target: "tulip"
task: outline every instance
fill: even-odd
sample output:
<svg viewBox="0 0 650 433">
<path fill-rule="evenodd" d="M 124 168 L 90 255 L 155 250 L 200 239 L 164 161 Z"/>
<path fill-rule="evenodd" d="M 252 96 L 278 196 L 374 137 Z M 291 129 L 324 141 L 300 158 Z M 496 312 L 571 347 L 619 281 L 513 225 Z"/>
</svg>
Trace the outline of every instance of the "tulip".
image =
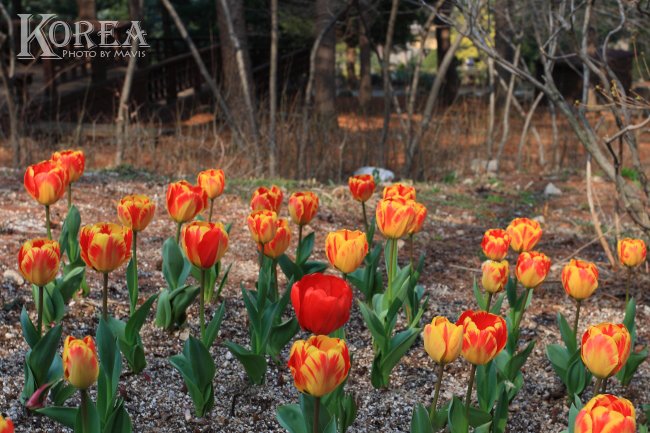
<svg viewBox="0 0 650 433">
<path fill-rule="evenodd" d="M 383 199 L 387 199 L 395 197 L 400 197 L 407 200 L 416 200 L 416 192 L 414 187 L 405 185 L 400 183 L 397 183 L 392 185 L 385 187 L 383 191 Z"/>
<path fill-rule="evenodd" d="M 301 392 L 315 397 L 315 403 L 313 417 L 313 432 L 319 432 L 319 418 L 320 398 L 332 392 L 345 381 L 350 369 L 350 359 L 348 349 L 344 340 L 322 335 L 312 336 L 307 340 L 297 340 L 293 345 L 290 352 L 288 364 L 293 377 L 295 387 Z"/>
<path fill-rule="evenodd" d="M 289 199 L 288 207 L 291 218 L 295 224 L 299 225 L 299 234 L 298 245 L 300 245 L 302 241 L 302 232 L 303 226 L 309 224 L 309 223 L 317 213 L 319 205 L 319 200 L 317 194 L 307 191 L 309 192 L 297 192 L 292 194 Z"/>
<path fill-rule="evenodd" d="M 361 202 L 365 232 L 368 233 L 369 226 L 368 225 L 367 215 L 365 202 L 368 201 L 374 192 L 376 186 L 373 175 L 368 174 L 363 174 L 350 177 L 349 176 L 348 183 L 349 188 L 354 200 Z"/>
<path fill-rule="evenodd" d="M 352 301 L 352 290 L 346 281 L 336 276 L 319 273 L 305 275 L 291 287 L 291 301 L 301 328 L 317 335 L 327 335 L 340 328 L 349 320 Z"/>
<path fill-rule="evenodd" d="M 486 364 L 495 358 L 505 346 L 507 339 L 507 328 L 505 320 L 499 316 L 488 312 L 467 310 L 461 315 L 455 325 L 463 325 L 463 345 L 461 353 L 466 360 L 472 364 L 466 397 L 466 418 L 468 418 L 471 399 L 471 394 L 477 366 Z"/>
<path fill-rule="evenodd" d="M 64 194 L 68 181 L 66 170 L 59 163 L 49 160 L 47 160 L 27 167 L 24 177 L 24 186 L 30 196 L 41 204 L 45 206 L 46 216 L 46 223 L 47 237 L 52 240 L 50 222 L 50 206 L 58 201 Z"/>
<path fill-rule="evenodd" d="M 7 418 L 5 418 L 0 415 L 0 433 L 14 433 L 14 425 L 11 419 Z"/>
<path fill-rule="evenodd" d="M 617 244 L 617 250 L 620 263 L 628 269 L 626 285 L 626 306 L 629 300 L 629 293 L 631 282 L 633 269 L 643 263 L 646 259 L 647 252 L 645 242 L 640 239 L 625 238 L 619 240 Z"/>
<path fill-rule="evenodd" d="M 87 336 L 82 339 L 77 339 L 69 335 L 64 342 L 64 347 L 62 357 L 64 372 L 64 377 L 71 385 L 80 390 L 85 390 L 92 386 L 97 380 L 99 372 L 99 365 L 95 343 L 91 337 Z"/>
<path fill-rule="evenodd" d="M 576 433 L 636 433 L 636 428 L 635 410 L 633 405 L 629 400 L 609 394 L 600 394 L 592 398 L 579 412 L 576 417 L 574 431 Z"/>
<path fill-rule="evenodd" d="M 510 247 L 515 251 L 519 253 L 532 250 L 541 238 L 542 232 L 539 222 L 526 218 L 516 218 L 509 225 L 506 230 L 510 238 Z"/>
<path fill-rule="evenodd" d="M 225 176 L 223 170 L 219 169 L 209 169 L 199 173 L 197 179 L 197 183 L 205 192 L 210 202 L 209 217 L 208 222 L 211 222 L 213 211 L 214 200 L 222 194 L 225 186 Z"/>
<path fill-rule="evenodd" d="M 129 259 L 131 255 L 132 235 L 132 230 L 128 228 L 111 223 L 98 223 L 82 227 L 79 240 L 81 257 L 86 264 L 97 271 L 103 274 L 104 278 L 103 301 L 103 318 L 107 319 L 108 311 L 107 304 L 108 282 L 108 274 L 119 267 Z"/>
<path fill-rule="evenodd" d="M 278 218 L 276 221 L 276 231 L 272 240 L 264 244 L 264 249 L 263 254 L 272 259 L 276 260 L 284 254 L 290 244 L 291 238 L 291 232 L 287 218 Z M 261 248 L 258 243 L 258 249 Z"/>
<path fill-rule="evenodd" d="M 598 286 L 598 269 L 593 263 L 580 260 L 572 259 L 563 269 L 561 276 L 562 284 L 566 293 L 576 300 L 577 308 L 574 323 L 574 334 L 577 334 L 577 330 L 581 305 L 581 302 L 591 296 Z"/>
<path fill-rule="evenodd" d="M 533 289 L 538 287 L 545 279 L 550 269 L 551 263 L 550 259 L 544 253 L 534 252 L 522 252 L 518 258 L 515 271 L 516 276 L 520 283 L 527 289 Z"/>
<path fill-rule="evenodd" d="M 168 213 L 177 224 L 176 241 L 179 242 L 181 228 L 182 224 L 191 220 L 203 210 L 207 204 L 207 195 L 201 186 L 193 186 L 188 182 L 183 180 L 174 183 L 170 183 L 167 190 L 166 199 Z"/>
<path fill-rule="evenodd" d="M 64 151 L 57 151 L 52 154 L 52 160 L 59 163 L 66 172 L 68 183 L 67 181 L 68 203 L 68 209 L 72 206 L 72 183 L 76 182 L 83 174 L 85 166 L 85 157 L 83 151 L 79 150 L 66 150 Z"/>
<path fill-rule="evenodd" d="M 438 378 L 435 388 L 434 397 L 430 409 L 430 418 L 434 417 L 444 372 L 444 366 L 458 358 L 462 349 L 463 341 L 463 326 L 454 324 L 444 317 L 438 316 L 433 319 L 431 323 L 426 325 L 423 332 L 424 347 L 429 356 L 439 365 Z"/>
<path fill-rule="evenodd" d="M 20 272 L 25 279 L 38 287 L 39 296 L 38 303 L 38 312 L 37 326 L 39 337 L 42 333 L 42 319 L 44 296 L 43 287 L 55 278 L 59 268 L 60 258 L 60 247 L 58 242 L 48 239 L 40 238 L 26 241 L 21 247 L 18 254 L 18 264 Z"/>
<path fill-rule="evenodd" d="M 505 230 L 499 229 L 490 229 L 485 232 L 481 244 L 482 251 L 489 260 L 500 261 L 506 257 L 511 241 L 510 236 Z"/>
<path fill-rule="evenodd" d="M 345 275 L 354 272 L 361 264 L 365 258 L 368 252 L 368 242 L 365 234 L 358 230 L 352 231 L 345 229 L 328 233 L 325 244 L 326 254 L 330 264 L 336 268 Z"/>
<path fill-rule="evenodd" d="M 384 199 L 379 201 L 376 210 L 376 218 L 377 226 L 385 237 L 389 239 L 398 239 L 407 234 L 415 218 L 415 211 L 414 202 L 400 197 Z"/>
<path fill-rule="evenodd" d="M 598 379 L 595 389 L 597 393 L 600 386 L 600 382 L 604 379 L 614 375 L 625 365 L 630 354 L 631 346 L 631 337 L 629 332 L 623 324 L 602 323 L 594 326 L 590 326 L 582 336 L 581 353 L 582 360 L 589 371 Z"/>
<path fill-rule="evenodd" d="M 247 219 L 248 228 L 254 241 L 259 245 L 263 245 L 271 241 L 275 236 L 277 229 L 277 215 L 274 211 L 268 210 L 259 210 L 251 213 Z"/>
<path fill-rule="evenodd" d="M 509 264 L 507 260 L 498 261 L 486 260 L 482 265 L 482 277 L 481 282 L 483 287 L 488 294 L 489 299 L 488 302 L 488 311 L 492 295 L 503 291 L 508 282 L 509 272 Z"/>
<path fill-rule="evenodd" d="M 275 185 L 273 185 L 269 188 L 261 187 L 254 191 L 250 205 L 253 212 L 260 210 L 271 210 L 278 214 L 283 200 L 283 193 L 281 189 Z"/>
<path fill-rule="evenodd" d="M 117 206 L 118 218 L 122 224 L 132 230 L 132 256 L 134 272 L 137 280 L 138 271 L 137 250 L 137 236 L 138 232 L 144 230 L 151 221 L 155 213 L 156 205 L 145 195 L 127 195 L 121 199 Z M 130 297 L 130 314 L 134 313 L 138 297 L 138 285 L 136 284 L 133 291 L 129 293 Z"/>
</svg>

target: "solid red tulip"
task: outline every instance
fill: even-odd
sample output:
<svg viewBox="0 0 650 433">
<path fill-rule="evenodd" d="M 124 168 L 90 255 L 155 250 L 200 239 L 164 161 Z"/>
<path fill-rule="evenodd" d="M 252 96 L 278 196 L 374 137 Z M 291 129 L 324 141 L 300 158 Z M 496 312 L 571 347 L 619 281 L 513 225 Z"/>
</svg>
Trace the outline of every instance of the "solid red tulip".
<svg viewBox="0 0 650 433">
<path fill-rule="evenodd" d="M 292 286 L 291 293 L 291 300 L 300 326 L 304 329 L 318 335 L 326 335 L 340 328 L 349 320 L 352 301 L 352 290 L 346 281 L 336 276 L 316 273 L 306 275 Z"/>
</svg>

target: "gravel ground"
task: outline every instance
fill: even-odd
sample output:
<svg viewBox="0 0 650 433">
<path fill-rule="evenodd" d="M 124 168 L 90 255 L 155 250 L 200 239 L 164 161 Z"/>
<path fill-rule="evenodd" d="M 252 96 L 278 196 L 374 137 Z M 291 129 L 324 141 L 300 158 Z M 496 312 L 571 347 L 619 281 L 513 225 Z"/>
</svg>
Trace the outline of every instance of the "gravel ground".
<svg viewBox="0 0 650 433">
<path fill-rule="evenodd" d="M 475 308 L 471 290 L 473 275 L 480 265 L 479 246 L 483 230 L 493 226 L 504 227 L 513 216 L 543 216 L 545 233 L 539 246 L 555 262 L 548 282 L 537 292 L 523 323 L 522 340 L 539 340 L 524 370 L 525 385 L 511 407 L 510 432 L 557 432 L 566 427 L 568 413 L 562 388 L 545 356 L 543 347 L 560 340 L 555 321 L 558 310 L 571 319 L 575 310 L 559 284 L 560 261 L 593 240 L 580 179 L 553 180 L 565 193 L 548 201 L 542 195 L 546 180 L 522 176 L 499 182 L 471 178 L 454 185 L 418 185 L 419 199 L 427 204 L 430 214 L 423 233 L 417 237 L 417 248 L 428 256 L 422 282 L 431 298 L 423 323 L 440 314 L 455 320 L 465 308 Z M 227 307 L 221 333 L 212 350 L 218 371 L 215 382 L 215 407 L 203 420 L 193 416 L 193 406 L 179 374 L 166 359 L 180 352 L 185 338 L 197 332 L 197 307 L 190 309 L 188 326 L 170 334 L 153 326 L 153 312 L 141 334 L 147 351 L 148 365 L 141 375 L 132 375 L 125 364 L 120 386 L 136 432 L 283 432 L 275 418 L 275 407 L 299 399 L 286 365 L 271 365 L 264 386 L 250 386 L 243 369 L 221 343 L 227 340 L 248 345 L 246 314 L 239 290 L 241 282 L 251 288 L 257 273 L 256 256 L 245 225 L 246 203 L 255 181 L 231 181 L 226 194 L 217 201 L 216 216 L 222 222 L 233 222 L 230 248 L 223 262 L 234 263 L 223 297 Z M 18 316 L 24 304 L 31 313 L 35 311 L 29 288 L 16 277 L 15 257 L 22 241 L 42 234 L 43 210 L 30 199 L 22 187 L 21 173 L 5 172 L 0 174 L 0 339 L 0 411 L 15 421 L 18 432 L 53 432 L 66 431 L 45 418 L 25 415 L 18 400 L 23 382 L 22 364 L 26 345 L 22 338 Z M 373 354 L 370 336 L 355 305 L 347 332 L 353 363 L 347 388 L 355 394 L 360 412 L 350 432 L 408 432 L 413 404 L 431 402 L 434 384 L 434 368 L 419 340 L 394 370 L 389 390 L 375 390 L 368 381 Z M 173 235 L 174 226 L 166 215 L 164 200 L 166 180 L 143 175 L 127 178 L 112 173 L 88 174 L 75 188 L 75 202 L 80 209 L 83 224 L 103 220 L 116 221 L 115 202 L 125 193 L 149 193 L 159 206 L 154 220 L 139 239 L 141 301 L 163 287 L 160 253 L 164 239 Z M 595 296 L 583 304 L 580 328 L 604 321 L 622 321 L 624 292 L 622 275 L 606 270 L 605 256 L 596 242 L 579 251 L 579 257 L 596 261 L 601 269 L 600 287 Z M 330 229 L 361 226 L 358 206 L 347 197 L 347 188 L 308 184 L 299 187 L 318 191 L 322 207 L 313 226 L 317 235 L 315 257 L 323 260 L 324 237 Z M 63 322 L 65 336 L 94 334 L 100 302 L 100 276 L 89 270 L 90 297 L 71 302 Z M 650 368 L 644 363 L 628 390 L 610 382 L 610 391 L 631 398 L 637 407 L 650 401 Z M 460 360 L 447 367 L 441 400 L 464 394 L 469 371 L 468 364 Z M 647 344 L 650 312 L 647 290 L 648 275 L 646 268 L 637 281 L 639 344 Z M 124 318 L 129 312 L 123 270 L 111 274 L 110 308 L 114 316 Z M 611 209 L 611 185 L 597 184 L 605 216 Z M 54 233 L 58 235 L 65 210 L 63 201 L 53 207 Z M 208 306 L 209 318 L 219 305 Z M 589 387 L 584 396 L 592 396 Z"/>
</svg>

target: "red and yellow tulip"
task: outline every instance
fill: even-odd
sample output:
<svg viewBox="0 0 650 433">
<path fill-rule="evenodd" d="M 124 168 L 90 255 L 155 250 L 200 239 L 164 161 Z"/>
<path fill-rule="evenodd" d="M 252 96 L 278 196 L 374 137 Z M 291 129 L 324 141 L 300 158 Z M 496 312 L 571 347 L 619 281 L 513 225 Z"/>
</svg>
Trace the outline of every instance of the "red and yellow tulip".
<svg viewBox="0 0 650 433">
<path fill-rule="evenodd" d="M 276 213 L 279 213 L 283 198 L 283 191 L 277 186 L 273 184 L 270 188 L 260 187 L 254 191 L 250 203 L 252 212 L 260 210 L 270 210 Z"/>
<path fill-rule="evenodd" d="M 542 235 L 542 231 L 539 222 L 526 218 L 516 218 L 509 225 L 506 230 L 510 238 L 510 246 L 514 251 L 519 252 L 530 251 L 537 245 Z"/>
<path fill-rule="evenodd" d="M 413 202 L 413 206 L 415 214 L 408 232 L 409 235 L 413 235 L 421 231 L 422 228 L 427 215 L 427 208 L 421 203 L 417 202 Z"/>
<path fill-rule="evenodd" d="M 619 240 L 617 244 L 617 250 L 620 263 L 625 266 L 630 268 L 638 266 L 646 260 L 646 253 L 647 255 L 646 245 L 644 241 L 640 239 L 625 238 Z"/>
<path fill-rule="evenodd" d="M 197 177 L 197 183 L 205 192 L 208 199 L 213 200 L 221 195 L 225 187 L 225 176 L 223 170 L 219 169 L 208 169 L 210 170 L 201 171 Z"/>
<path fill-rule="evenodd" d="M 508 282 L 509 274 L 509 264 L 507 260 L 498 261 L 486 260 L 482 266 L 482 276 L 481 283 L 486 292 L 494 294 L 503 291 Z"/>
<path fill-rule="evenodd" d="M 362 232 L 358 230 L 353 231 L 344 229 L 328 233 L 325 244 L 326 254 L 331 265 L 335 267 L 344 274 L 348 274 L 353 272 L 360 266 L 368 252 L 368 244 L 366 235 Z"/>
<path fill-rule="evenodd" d="M 413 204 L 413 200 L 409 200 L 399 197 L 379 200 L 376 210 L 376 222 L 378 227 L 384 236 L 389 239 L 397 239 L 405 236 L 408 232 L 415 218 L 415 209 Z"/>
<path fill-rule="evenodd" d="M 294 380 L 295 387 L 301 392 L 319 398 L 332 392 L 346 379 L 350 369 L 350 361 L 348 349 L 344 340 L 323 335 L 311 336 L 308 340 L 298 340 L 292 346 L 289 357 L 288 365 Z"/>
<path fill-rule="evenodd" d="M 253 240 L 258 244 L 266 244 L 274 239 L 277 229 L 277 215 L 274 211 L 268 210 L 257 210 L 259 211 L 254 211 L 247 217 L 247 224 Z"/>
<path fill-rule="evenodd" d="M 59 163 L 66 172 L 67 178 L 69 183 L 74 183 L 83 175 L 85 167 L 85 157 L 83 151 L 79 150 L 65 150 L 63 151 L 58 151 L 53 153 L 51 159 L 55 162 Z"/>
<path fill-rule="evenodd" d="M 371 197 L 374 192 L 376 186 L 373 175 L 368 174 L 362 174 L 349 177 L 348 182 L 349 189 L 355 201 L 366 202 Z"/>
<path fill-rule="evenodd" d="M 222 259 L 228 248 L 229 237 L 224 227 L 221 223 L 212 223 L 201 221 L 193 221 L 183 227 L 181 237 L 181 245 L 184 252 L 189 261 L 195 266 L 201 269 L 208 269 L 213 267 L 216 263 Z"/>
<path fill-rule="evenodd" d="M 81 257 L 86 264 L 97 271 L 103 273 L 107 273 L 116 269 L 131 258 L 132 230 L 127 227 L 111 223 L 97 223 L 82 227 L 79 240 Z"/>
<path fill-rule="evenodd" d="M 95 343 L 91 336 L 87 336 L 82 339 L 77 339 L 69 335 L 64 342 L 64 347 L 62 357 L 65 380 L 78 389 L 85 390 L 92 386 L 97 380 L 99 372 L 99 365 Z"/>
<path fill-rule="evenodd" d="M 291 301 L 295 311 L 297 319 L 302 329 L 318 335 L 327 335 L 343 326 L 349 320 L 352 301 L 352 290 L 346 281 L 336 276 L 319 273 L 305 275 L 291 287 Z"/>
<path fill-rule="evenodd" d="M 561 280 L 566 294 L 579 301 L 583 300 L 591 296 L 598 286 L 598 277 L 599 273 L 597 267 L 593 263 L 576 259 L 572 259 L 569 264 L 565 265 L 561 274 Z"/>
<path fill-rule="evenodd" d="M 501 317 L 484 311 L 477 311 L 467 310 L 461 315 L 455 325 L 463 325 L 463 345 L 461 353 L 463 357 L 469 362 L 475 365 L 485 365 L 497 356 L 505 346 L 507 339 L 507 329 L 505 320 Z"/>
<path fill-rule="evenodd" d="M 309 191 L 305 192 L 295 192 L 290 196 L 288 204 L 289 213 L 294 223 L 300 226 L 306 225 L 313 219 L 317 212 L 319 207 L 319 200 L 317 195 L 312 192 Z"/>
<path fill-rule="evenodd" d="M 288 220 L 285 218 L 278 218 L 276 222 L 276 230 L 275 235 L 272 240 L 264 244 L 264 255 L 273 259 L 277 259 L 282 256 L 289 246 L 291 241 L 291 231 Z M 258 251 L 261 247 L 258 243 Z"/>
<path fill-rule="evenodd" d="M 203 189 L 199 186 L 195 186 L 184 180 L 172 183 L 170 183 L 167 190 L 166 199 L 167 209 L 170 216 L 174 221 L 180 224 L 191 220 L 203 210 L 207 204 L 207 195 Z"/>
<path fill-rule="evenodd" d="M 511 241 L 510 236 L 505 230 L 499 229 L 489 229 L 484 234 L 481 244 L 482 251 L 489 260 L 500 261 L 506 257 Z"/>
<path fill-rule="evenodd" d="M 631 346 L 631 335 L 623 324 L 602 323 L 597 325 L 589 327 L 583 335 L 581 349 L 581 356 L 585 365 L 595 377 L 602 379 L 615 375 L 625 364 L 630 354 Z"/>
<path fill-rule="evenodd" d="M 48 206 L 57 202 L 64 194 L 67 186 L 68 180 L 67 174 L 63 166 L 58 163 L 51 160 L 47 160 L 27 167 L 24 177 L 24 186 L 29 195 L 42 205 Z"/>
<path fill-rule="evenodd" d="M 451 323 L 446 317 L 438 316 L 433 319 L 431 323 L 426 325 L 422 334 L 426 351 L 436 364 L 445 365 L 450 363 L 457 359 L 461 352 L 463 344 L 463 325 L 458 325 Z"/>
<path fill-rule="evenodd" d="M 11 419 L 7 418 L 5 418 L 0 415 L 0 433 L 13 433 L 15 432 L 14 427 L 14 425 Z"/>
<path fill-rule="evenodd" d="M 530 252 L 525 251 L 520 254 L 517 261 L 515 272 L 517 278 L 522 285 L 528 289 L 533 289 L 539 286 L 546 278 L 550 269 L 551 263 L 550 259 L 543 253 L 534 251 Z"/>
<path fill-rule="evenodd" d="M 594 397 L 580 410 L 575 420 L 574 433 L 636 433 L 636 428 L 635 410 L 632 403 L 626 399 L 617 397 L 610 394 L 602 394 Z"/>
<path fill-rule="evenodd" d="M 383 199 L 387 199 L 391 198 L 398 197 L 408 200 L 416 200 L 416 189 L 412 186 L 405 185 L 401 183 L 396 183 L 385 187 L 383 191 Z"/>
<path fill-rule="evenodd" d="M 117 206 L 118 218 L 122 224 L 135 232 L 143 231 L 151 221 L 155 213 L 156 206 L 154 202 L 150 200 L 148 196 L 144 195 L 127 195 L 121 199 Z"/>
<path fill-rule="evenodd" d="M 20 271 L 24 279 L 37 286 L 42 287 L 54 280 L 59 269 L 60 257 L 60 247 L 58 242 L 43 238 L 39 238 L 26 241 L 21 247 L 18 254 L 18 265 Z"/>
</svg>

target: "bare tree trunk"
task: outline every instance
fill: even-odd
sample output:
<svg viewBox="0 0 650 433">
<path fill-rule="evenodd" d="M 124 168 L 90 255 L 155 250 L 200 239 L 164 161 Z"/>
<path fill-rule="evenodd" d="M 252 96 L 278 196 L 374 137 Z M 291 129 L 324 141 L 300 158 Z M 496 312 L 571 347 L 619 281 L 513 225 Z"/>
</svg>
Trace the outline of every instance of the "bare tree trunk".
<svg viewBox="0 0 650 433">
<path fill-rule="evenodd" d="M 0 77 L 6 97 L 9 120 L 9 140 L 12 151 L 12 162 L 14 167 L 18 168 L 21 163 L 21 151 L 19 133 L 20 123 L 18 117 L 18 113 L 16 101 L 16 93 L 14 84 L 15 68 L 14 42 L 13 31 L 13 23 L 4 5 L 0 2 L 0 13 L 7 24 L 7 32 L 4 42 L 8 46 L 8 50 L 9 59 L 6 65 L 0 56 Z M 0 42 L 0 53 L 3 52 L 2 47 Z"/>
<path fill-rule="evenodd" d="M 446 53 L 452 46 L 451 37 L 451 29 L 448 23 L 438 17 L 442 15 L 449 15 L 453 9 L 454 2 L 450 0 L 445 0 L 439 8 L 439 14 L 437 14 L 437 18 L 434 22 L 436 26 L 437 54 L 437 59 L 438 65 L 441 65 Z M 446 103 L 451 103 L 457 94 L 459 83 L 459 77 L 456 69 L 457 61 L 453 56 L 452 63 L 445 72 L 443 84 L 441 91 L 441 99 Z"/>
<path fill-rule="evenodd" d="M 277 172 L 277 159 L 276 128 L 277 122 L 276 118 L 277 108 L 277 69 L 278 47 L 278 0 L 271 0 L 271 38 L 270 61 L 269 96 L 269 173 L 271 177 L 275 177 Z"/>
<path fill-rule="evenodd" d="M 498 167 L 500 163 L 504 148 L 509 136 L 509 127 L 510 109 L 513 98 L 513 95 L 516 78 L 516 74 L 511 74 L 505 104 L 503 115 L 503 127 L 501 139 L 498 146 L 498 149 L 496 158 Z M 515 51 L 513 63 L 518 66 L 521 49 L 521 44 L 518 44 Z"/>
<path fill-rule="evenodd" d="M 356 47 L 349 44 L 346 48 L 346 66 L 347 78 L 348 86 L 350 90 L 357 88 L 358 80 L 356 74 L 356 64 L 357 56 Z"/>
<path fill-rule="evenodd" d="M 383 82 L 384 104 L 384 115 L 381 139 L 379 147 L 380 153 L 380 160 L 383 166 L 387 166 L 387 158 L 386 145 L 390 126 L 391 104 L 390 60 L 395 25 L 399 4 L 399 0 L 392 0 L 391 8 L 385 42 L 382 52 L 383 58 L 382 66 Z"/>
<path fill-rule="evenodd" d="M 360 82 L 359 83 L 359 104 L 362 112 L 367 113 L 368 107 L 371 101 L 372 97 L 371 68 L 371 54 L 372 50 L 370 40 L 365 26 L 367 11 L 366 12 L 367 4 L 365 1 L 358 1 L 357 6 L 359 10 L 359 21 L 358 25 L 359 39 Z"/>
<path fill-rule="evenodd" d="M 333 26 L 329 26 L 333 16 L 331 1 L 327 0 L 316 0 L 316 35 L 324 34 L 322 38 L 316 53 L 314 80 L 314 101 L 317 113 L 322 120 L 330 124 L 330 126 L 335 126 L 336 122 L 336 108 L 335 104 L 336 92 L 335 48 L 336 42 L 336 35 Z M 322 32 L 327 28 L 327 32 Z"/>
<path fill-rule="evenodd" d="M 518 147 L 516 164 L 518 169 L 521 170 L 522 166 L 523 152 L 524 145 L 525 145 L 532 119 L 538 105 L 543 98 L 544 93 L 540 92 L 535 99 L 528 112 L 526 116 Z M 543 168 L 544 165 L 544 158 L 543 154 L 540 154 L 540 163 Z"/>
<path fill-rule="evenodd" d="M 487 139 L 487 148 L 488 160 L 492 160 L 493 154 L 494 137 L 496 102 L 496 94 L 497 90 L 495 80 L 495 76 L 496 72 L 493 58 L 489 57 L 488 60 L 488 74 L 490 94 L 489 95 L 488 124 L 486 141 Z"/>
<path fill-rule="evenodd" d="M 97 19 L 96 4 L 95 0 L 77 0 L 78 14 L 79 19 Z"/>
</svg>

